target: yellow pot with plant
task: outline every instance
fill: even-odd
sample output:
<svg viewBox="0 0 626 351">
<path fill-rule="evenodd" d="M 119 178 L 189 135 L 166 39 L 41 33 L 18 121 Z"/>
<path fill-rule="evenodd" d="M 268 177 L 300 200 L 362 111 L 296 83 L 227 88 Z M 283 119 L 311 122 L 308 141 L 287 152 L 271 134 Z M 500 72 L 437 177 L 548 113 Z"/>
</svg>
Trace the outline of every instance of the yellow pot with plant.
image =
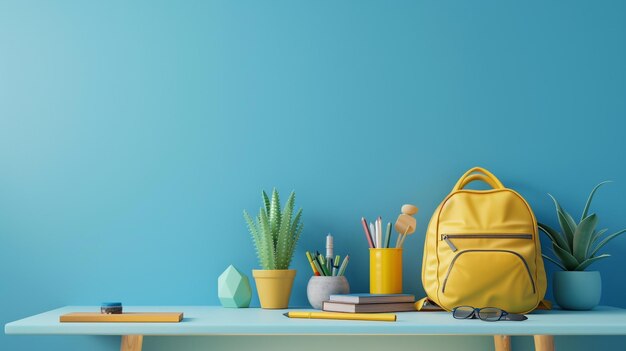
<svg viewBox="0 0 626 351">
<path fill-rule="evenodd" d="M 262 308 L 271 309 L 278 309 L 287 308 L 296 271 L 289 268 L 297 242 L 303 229 L 301 221 L 302 208 L 293 216 L 295 204 L 295 192 L 291 193 L 281 212 L 278 190 L 273 189 L 271 200 L 265 191 L 262 191 L 263 205 L 260 209 L 259 214 L 253 219 L 244 209 L 244 217 L 253 240 L 260 265 L 263 269 L 252 271 L 256 284 L 260 302 Z"/>
</svg>

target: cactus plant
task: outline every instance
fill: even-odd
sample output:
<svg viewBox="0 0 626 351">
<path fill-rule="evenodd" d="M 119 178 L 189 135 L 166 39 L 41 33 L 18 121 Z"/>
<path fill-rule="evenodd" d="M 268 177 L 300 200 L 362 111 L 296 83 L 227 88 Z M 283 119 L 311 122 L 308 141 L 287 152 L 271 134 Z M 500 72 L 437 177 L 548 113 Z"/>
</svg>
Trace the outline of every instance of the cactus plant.
<svg viewBox="0 0 626 351">
<path fill-rule="evenodd" d="M 293 213 L 295 204 L 295 192 L 291 193 L 287 201 L 283 210 L 281 212 L 280 205 L 279 194 L 277 190 L 273 189 L 271 200 L 265 191 L 262 191 L 263 206 L 261 207 L 258 215 L 255 221 L 244 209 L 244 217 L 253 240 L 260 265 L 263 269 L 272 270 L 288 269 L 291 262 L 295 247 L 303 228 L 301 221 L 302 208 L 298 210 L 294 217 Z"/>
<path fill-rule="evenodd" d="M 591 192 L 582 213 L 579 223 L 576 223 L 572 216 L 562 208 L 557 200 L 550 194 L 548 194 L 552 199 L 555 205 L 557 218 L 561 228 L 561 233 L 554 229 L 543 223 L 538 223 L 539 229 L 547 235 L 552 242 L 553 252 L 557 258 L 552 258 L 544 254 L 543 257 L 560 267 L 565 271 L 583 271 L 591 264 L 599 260 L 610 257 L 609 253 L 597 255 L 599 250 L 616 237 L 626 232 L 626 228 L 617 232 L 602 238 L 607 229 L 595 230 L 598 223 L 598 218 L 596 214 L 588 214 L 594 194 L 602 186 L 610 181 L 605 181 L 598 184 Z"/>
</svg>

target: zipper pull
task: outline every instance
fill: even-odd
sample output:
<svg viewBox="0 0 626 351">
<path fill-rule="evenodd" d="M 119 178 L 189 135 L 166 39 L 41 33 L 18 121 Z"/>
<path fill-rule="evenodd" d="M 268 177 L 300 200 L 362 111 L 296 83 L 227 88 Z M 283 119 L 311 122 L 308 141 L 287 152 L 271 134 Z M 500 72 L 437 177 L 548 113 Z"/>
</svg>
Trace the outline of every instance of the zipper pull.
<svg viewBox="0 0 626 351">
<path fill-rule="evenodd" d="M 452 242 L 448 236 L 449 235 L 443 235 L 442 238 L 448 245 L 453 252 L 456 252 L 458 250 L 457 248 Z"/>
</svg>

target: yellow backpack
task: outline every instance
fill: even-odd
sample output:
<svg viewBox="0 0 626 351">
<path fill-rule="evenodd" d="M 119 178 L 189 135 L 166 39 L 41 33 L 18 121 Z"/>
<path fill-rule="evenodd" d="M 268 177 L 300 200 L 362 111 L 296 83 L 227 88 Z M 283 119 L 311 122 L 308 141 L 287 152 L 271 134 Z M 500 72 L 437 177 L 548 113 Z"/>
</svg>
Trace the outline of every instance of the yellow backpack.
<svg viewBox="0 0 626 351">
<path fill-rule="evenodd" d="M 435 211 L 427 228 L 422 267 L 422 282 L 429 299 L 448 311 L 458 306 L 497 307 L 512 313 L 526 313 L 535 309 L 543 298 L 546 290 L 546 279 L 535 217 L 528 203 L 516 192 L 506 188 L 491 172 L 479 167 L 475 167 L 466 172 Z M 467 184 L 478 179 L 492 186 L 492 190 L 474 190 L 464 189 Z"/>
</svg>

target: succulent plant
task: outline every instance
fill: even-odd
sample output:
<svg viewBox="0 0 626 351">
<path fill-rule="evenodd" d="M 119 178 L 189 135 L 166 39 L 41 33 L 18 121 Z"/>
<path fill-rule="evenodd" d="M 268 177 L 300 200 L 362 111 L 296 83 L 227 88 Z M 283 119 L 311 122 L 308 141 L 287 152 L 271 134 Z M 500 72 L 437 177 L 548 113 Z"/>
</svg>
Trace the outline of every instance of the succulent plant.
<svg viewBox="0 0 626 351">
<path fill-rule="evenodd" d="M 278 191 L 273 189 L 271 201 L 266 192 L 262 191 L 263 205 L 260 209 L 259 213 L 255 221 L 244 209 L 244 218 L 246 222 L 254 243 L 260 266 L 264 269 L 268 270 L 283 269 L 288 269 L 292 259 L 296 244 L 304 227 L 300 221 L 302 209 L 298 210 L 294 217 L 293 214 L 295 203 L 295 192 L 291 193 L 287 201 L 283 210 L 281 211 Z"/>
<path fill-rule="evenodd" d="M 545 224 L 538 223 L 538 227 L 542 231 L 551 239 L 554 254 L 558 258 L 554 259 L 544 254 L 543 257 L 552 262 L 561 268 L 566 271 L 583 271 L 591 264 L 599 260 L 610 257 L 609 253 L 597 255 L 599 250 L 616 237 L 626 232 L 626 228 L 603 238 L 607 229 L 595 230 L 598 223 L 598 218 L 596 214 L 588 214 L 594 194 L 603 185 L 611 181 L 604 181 L 595 186 L 588 198 L 582 213 L 579 223 L 576 223 L 572 216 L 562 208 L 557 200 L 551 194 L 547 194 L 552 198 L 556 208 L 557 218 L 561 228 L 561 233 Z"/>
</svg>

